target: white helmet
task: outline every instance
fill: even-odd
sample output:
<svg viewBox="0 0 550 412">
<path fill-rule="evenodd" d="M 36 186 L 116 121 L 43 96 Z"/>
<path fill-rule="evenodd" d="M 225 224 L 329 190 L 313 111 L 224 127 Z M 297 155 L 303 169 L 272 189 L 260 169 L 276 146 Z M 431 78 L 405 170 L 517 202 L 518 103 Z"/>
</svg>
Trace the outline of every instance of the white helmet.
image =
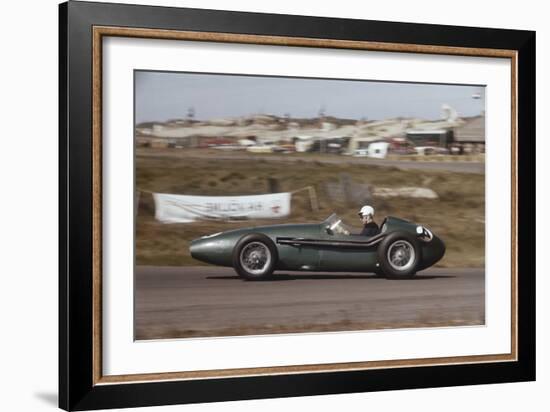
<svg viewBox="0 0 550 412">
<path fill-rule="evenodd" d="M 374 208 L 368 205 L 366 205 L 362 207 L 358 213 L 360 216 L 367 215 L 374 216 Z"/>
</svg>

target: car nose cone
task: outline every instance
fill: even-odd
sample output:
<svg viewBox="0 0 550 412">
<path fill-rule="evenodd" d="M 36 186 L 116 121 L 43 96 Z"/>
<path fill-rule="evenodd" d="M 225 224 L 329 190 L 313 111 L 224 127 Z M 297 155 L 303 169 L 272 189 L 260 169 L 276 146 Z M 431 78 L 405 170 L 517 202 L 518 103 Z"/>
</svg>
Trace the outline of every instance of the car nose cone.
<svg viewBox="0 0 550 412">
<path fill-rule="evenodd" d="M 434 264 L 443 258 L 444 255 L 446 250 L 446 246 L 442 239 L 436 236 L 434 236 L 431 242 L 432 244 L 433 256 L 431 265 L 432 264 Z"/>
</svg>

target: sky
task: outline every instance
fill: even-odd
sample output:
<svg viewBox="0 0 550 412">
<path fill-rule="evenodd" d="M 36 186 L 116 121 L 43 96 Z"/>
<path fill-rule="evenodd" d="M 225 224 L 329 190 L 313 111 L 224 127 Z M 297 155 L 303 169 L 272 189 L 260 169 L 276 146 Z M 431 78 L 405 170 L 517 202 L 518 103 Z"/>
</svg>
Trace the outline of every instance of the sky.
<svg viewBox="0 0 550 412">
<path fill-rule="evenodd" d="M 195 119 L 204 120 L 264 114 L 283 116 L 287 114 L 294 118 L 308 118 L 317 117 L 321 108 L 327 116 L 352 119 L 380 120 L 397 117 L 416 117 L 426 119 L 438 119 L 442 117 L 442 105 L 447 104 L 456 109 L 460 116 L 474 116 L 482 113 L 485 105 L 485 86 L 429 84 L 373 81 L 296 78 L 168 72 L 135 71 L 135 107 L 136 123 L 151 121 L 165 121 L 170 119 L 185 118 L 190 107 L 194 109 Z"/>
</svg>

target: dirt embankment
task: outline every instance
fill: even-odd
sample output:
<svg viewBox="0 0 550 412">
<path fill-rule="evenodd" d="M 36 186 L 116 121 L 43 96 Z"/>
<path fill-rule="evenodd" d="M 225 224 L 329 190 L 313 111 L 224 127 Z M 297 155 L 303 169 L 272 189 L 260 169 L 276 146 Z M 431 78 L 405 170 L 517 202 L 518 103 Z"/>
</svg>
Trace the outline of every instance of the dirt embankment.
<svg viewBox="0 0 550 412">
<path fill-rule="evenodd" d="M 214 156 L 194 157 L 181 156 L 181 151 L 175 151 L 173 155 L 151 149 L 138 149 L 136 156 L 136 187 L 141 190 L 136 226 L 136 264 L 143 265 L 175 266 L 201 263 L 190 258 L 188 248 L 191 240 L 206 234 L 255 225 L 301 222 L 320 222 L 333 212 L 339 213 L 347 224 L 359 226 L 357 211 L 363 202 L 368 202 L 376 208 L 376 220 L 380 223 L 385 215 L 396 216 L 426 225 L 442 238 L 447 246 L 446 255 L 438 265 L 444 267 L 480 267 L 484 265 L 485 246 L 484 242 L 485 224 L 485 176 L 481 174 L 459 173 L 429 170 L 403 170 L 393 167 L 382 167 L 357 163 L 328 163 L 315 161 L 301 162 L 283 162 L 276 160 L 257 159 L 252 156 L 248 159 L 219 159 Z M 308 186 L 314 186 L 320 209 L 312 210 L 307 190 L 292 196 L 292 212 L 288 218 L 276 220 L 229 222 L 200 222 L 188 224 L 161 224 L 155 220 L 152 196 L 149 192 L 201 195 L 243 195 L 292 191 Z M 367 188 L 406 186 L 425 187 L 437 192 L 437 199 L 422 199 L 399 197 L 389 199 L 372 197 Z"/>
</svg>

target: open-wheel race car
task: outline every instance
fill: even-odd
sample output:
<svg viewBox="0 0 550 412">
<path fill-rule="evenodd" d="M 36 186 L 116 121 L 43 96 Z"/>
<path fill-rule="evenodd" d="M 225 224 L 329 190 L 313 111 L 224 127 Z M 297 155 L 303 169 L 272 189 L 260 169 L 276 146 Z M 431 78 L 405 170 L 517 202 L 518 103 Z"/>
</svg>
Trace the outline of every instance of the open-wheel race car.
<svg viewBox="0 0 550 412">
<path fill-rule="evenodd" d="M 351 233 L 351 231 L 335 213 L 324 221 L 316 224 L 285 224 L 245 228 L 208 235 L 192 241 L 190 247 L 191 256 L 200 261 L 222 266 L 233 267 L 242 278 L 248 280 L 262 280 L 270 278 L 274 271 L 319 271 L 342 272 L 369 272 L 389 278 L 408 278 L 414 276 L 416 272 L 432 266 L 442 258 L 445 252 L 445 243 L 425 227 L 396 217 L 386 217 L 381 226 L 379 234 L 369 237 Z"/>
</svg>

